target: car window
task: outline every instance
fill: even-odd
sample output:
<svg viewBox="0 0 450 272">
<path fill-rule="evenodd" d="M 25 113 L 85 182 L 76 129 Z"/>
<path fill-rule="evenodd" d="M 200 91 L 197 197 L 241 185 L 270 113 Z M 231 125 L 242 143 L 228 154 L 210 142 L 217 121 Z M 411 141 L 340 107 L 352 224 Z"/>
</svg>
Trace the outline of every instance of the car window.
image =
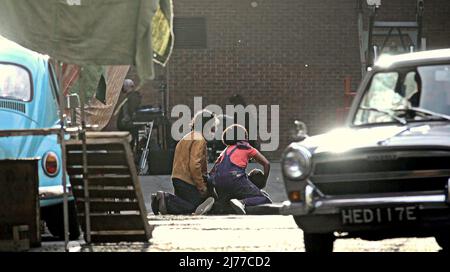
<svg viewBox="0 0 450 272">
<path fill-rule="evenodd" d="M 415 121 L 426 120 L 420 116 L 404 114 L 406 110 L 413 108 L 444 115 L 450 116 L 450 65 L 429 65 L 425 66 L 412 67 L 394 72 L 381 72 L 374 75 L 360 103 L 354 119 L 354 125 L 360 125 L 391 122 L 403 112 L 402 118 L 406 118 L 409 121 Z"/>
<path fill-rule="evenodd" d="M 392 118 L 388 115 L 370 109 L 377 109 L 383 111 L 402 107 L 405 103 L 405 98 L 395 91 L 399 77 L 398 72 L 390 72 L 386 73 L 378 73 L 373 76 L 368 90 L 363 98 L 357 113 L 354 123 L 358 125 L 370 123 L 392 122 Z"/>
<path fill-rule="evenodd" d="M 17 65 L 0 63 L 0 98 L 17 100 L 24 101 L 30 101 L 32 97 L 31 82 L 31 78 L 29 72 L 24 68 Z"/>
<path fill-rule="evenodd" d="M 437 66 L 430 66 L 418 67 L 418 71 L 420 75 L 422 83 L 422 93 L 420 101 L 420 107 L 428 110 L 447 115 L 450 115 L 450 65 L 439 65 Z"/>
</svg>

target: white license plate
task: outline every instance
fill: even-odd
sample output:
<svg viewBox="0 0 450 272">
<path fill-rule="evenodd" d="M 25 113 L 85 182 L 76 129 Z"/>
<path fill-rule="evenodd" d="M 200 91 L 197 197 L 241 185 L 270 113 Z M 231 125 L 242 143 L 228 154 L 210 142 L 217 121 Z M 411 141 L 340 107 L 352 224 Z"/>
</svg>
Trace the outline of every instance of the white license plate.
<svg viewBox="0 0 450 272">
<path fill-rule="evenodd" d="M 418 219 L 417 214 L 417 206 L 402 206 L 398 207 L 392 207 L 370 208 L 357 208 L 341 209 L 341 219 L 342 223 L 346 225 L 351 224 L 377 224 L 399 222 L 404 222 L 415 221 Z"/>
</svg>

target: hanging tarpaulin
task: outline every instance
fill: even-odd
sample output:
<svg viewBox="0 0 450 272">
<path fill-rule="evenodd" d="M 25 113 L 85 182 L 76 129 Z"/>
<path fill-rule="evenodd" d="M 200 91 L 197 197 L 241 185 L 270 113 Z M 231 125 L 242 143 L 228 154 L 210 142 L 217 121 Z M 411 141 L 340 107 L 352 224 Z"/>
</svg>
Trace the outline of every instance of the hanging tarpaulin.
<svg viewBox="0 0 450 272">
<path fill-rule="evenodd" d="M 86 110 L 86 119 L 88 124 L 93 124 L 97 125 L 96 130 L 101 130 L 107 125 L 110 120 L 119 97 L 123 84 L 123 82 L 129 69 L 129 66 L 108 66 L 104 68 L 104 72 L 101 77 L 104 77 L 106 85 L 106 96 L 104 101 L 101 101 L 100 97 L 98 97 L 98 83 L 95 85 L 91 85 L 96 89 L 96 93 L 92 96 L 88 97 L 89 101 Z"/>
<path fill-rule="evenodd" d="M 73 86 L 78 79 L 79 78 L 80 68 L 78 65 L 72 65 L 64 64 L 62 68 L 63 79 L 62 80 L 62 86 L 63 94 L 65 95 L 69 94 L 69 90 L 72 89 Z"/>
<path fill-rule="evenodd" d="M 83 85 L 88 102 L 85 108 L 86 112 L 86 120 L 88 124 L 94 124 L 97 126 L 93 129 L 101 130 L 107 126 L 113 114 L 114 109 L 118 101 L 123 84 L 123 82 L 129 70 L 130 66 L 91 66 L 93 67 L 85 66 L 81 69 L 78 65 L 65 64 L 63 69 L 64 71 L 64 81 L 63 88 L 65 93 L 76 93 L 80 94 L 81 83 L 79 79 L 80 75 L 84 78 Z M 102 85 L 102 80 L 104 80 L 104 85 L 105 89 L 100 90 Z M 79 112 L 76 120 L 80 120 Z"/>
<path fill-rule="evenodd" d="M 172 52 L 174 42 L 173 27 L 173 5 L 172 0 L 161 0 L 158 5 L 157 10 L 152 20 L 152 42 L 154 53 L 154 61 L 165 66 Z"/>
<path fill-rule="evenodd" d="M 152 79 L 154 75 L 153 65 L 152 28 L 152 19 L 158 8 L 166 5 L 158 5 L 159 0 L 20 0 L 0 0 L 0 34 L 28 48 L 51 56 L 63 62 L 81 65 L 120 65 L 135 64 L 140 81 Z M 160 3 L 168 2 L 165 0 Z"/>
<path fill-rule="evenodd" d="M 101 84 L 100 83 L 102 77 L 106 77 L 105 70 L 106 67 L 102 66 L 88 65 L 83 66 L 83 70 L 79 72 L 84 79 L 83 84 L 80 80 L 76 80 L 73 84 L 70 89 L 70 93 L 80 93 L 82 84 L 86 95 L 88 100 L 96 96 L 97 91 L 98 93 L 98 88 Z"/>
</svg>

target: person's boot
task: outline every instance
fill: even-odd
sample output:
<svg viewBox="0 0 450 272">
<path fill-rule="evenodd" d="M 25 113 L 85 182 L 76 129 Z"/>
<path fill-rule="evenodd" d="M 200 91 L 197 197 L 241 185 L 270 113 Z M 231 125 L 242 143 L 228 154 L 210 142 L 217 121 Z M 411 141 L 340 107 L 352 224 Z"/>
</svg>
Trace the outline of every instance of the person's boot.
<svg viewBox="0 0 450 272">
<path fill-rule="evenodd" d="M 158 215 L 159 213 L 159 203 L 157 195 L 157 193 L 152 193 L 151 196 L 151 208 L 154 214 L 154 215 Z"/>
<path fill-rule="evenodd" d="M 213 197 L 208 197 L 206 200 L 197 207 L 194 213 L 196 215 L 203 215 L 205 214 L 212 209 L 213 205 L 215 201 Z"/>
<path fill-rule="evenodd" d="M 158 191 L 157 193 L 158 205 L 159 213 L 163 215 L 167 214 L 167 210 L 165 196 L 165 192 L 161 191 Z"/>
<path fill-rule="evenodd" d="M 237 199 L 231 199 L 230 202 L 230 204 L 233 209 L 237 214 L 241 215 L 245 215 L 246 213 L 245 208 L 245 204 L 241 201 Z"/>
</svg>

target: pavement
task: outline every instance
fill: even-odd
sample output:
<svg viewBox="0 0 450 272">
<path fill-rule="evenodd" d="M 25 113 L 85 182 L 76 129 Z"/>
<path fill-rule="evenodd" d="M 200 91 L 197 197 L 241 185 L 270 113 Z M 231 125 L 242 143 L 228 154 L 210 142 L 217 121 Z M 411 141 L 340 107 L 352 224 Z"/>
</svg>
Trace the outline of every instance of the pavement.
<svg viewBox="0 0 450 272">
<path fill-rule="evenodd" d="M 303 240 L 303 233 L 297 226 L 291 216 L 262 215 L 254 216 L 239 216 L 235 215 L 221 216 L 196 216 L 152 215 L 150 207 L 150 194 L 159 190 L 174 192 L 169 176 L 145 176 L 140 178 L 147 209 L 149 223 L 154 226 L 153 237 L 149 243 L 123 243 L 86 245 L 83 240 L 69 242 L 69 251 L 82 252 L 156 252 L 179 251 L 184 252 L 193 251 L 250 252 L 254 251 L 269 252 L 298 252 L 304 251 Z M 378 241 L 367 241 L 359 239 L 338 239 L 335 243 L 334 252 L 438 252 L 440 248 L 433 238 L 397 238 Z M 279 163 L 273 163 L 269 181 L 266 189 L 271 196 L 274 202 L 281 202 L 287 199 L 284 189 Z M 64 243 L 59 241 L 53 241 L 48 237 L 44 236 L 42 247 L 33 249 L 30 251 L 64 251 Z M 250 165 L 250 170 L 257 165 Z"/>
</svg>

